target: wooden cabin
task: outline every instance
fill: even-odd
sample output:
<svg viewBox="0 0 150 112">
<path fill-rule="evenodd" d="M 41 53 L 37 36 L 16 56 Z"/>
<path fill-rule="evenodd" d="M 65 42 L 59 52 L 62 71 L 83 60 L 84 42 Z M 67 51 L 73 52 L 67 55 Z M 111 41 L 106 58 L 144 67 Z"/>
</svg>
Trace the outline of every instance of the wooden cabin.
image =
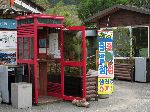
<svg viewBox="0 0 150 112">
<path fill-rule="evenodd" d="M 149 37 L 150 29 L 150 10 L 149 6 L 141 7 L 132 6 L 126 5 L 116 5 L 102 11 L 100 11 L 87 19 L 86 22 L 88 22 L 95 23 L 97 27 L 98 31 L 100 29 L 106 29 L 108 28 L 115 29 L 119 27 L 122 27 L 128 29 L 129 33 L 128 36 L 134 36 L 135 38 L 134 40 L 130 41 L 131 45 L 137 46 L 133 48 L 131 48 L 130 54 L 131 55 L 127 56 L 121 54 L 119 55 L 115 55 L 115 61 L 122 60 L 120 61 L 124 60 L 127 61 L 127 57 L 129 57 L 130 59 L 131 56 L 136 58 L 140 57 L 144 57 L 146 58 L 150 56 L 150 41 Z M 133 66 L 124 64 L 118 66 L 116 61 L 115 66 L 115 77 L 119 79 L 120 79 L 134 80 L 134 71 Z M 118 35 L 115 31 L 114 33 L 114 40 L 115 42 L 118 38 Z M 145 62 L 148 63 L 149 63 L 149 61 Z M 124 46 L 123 42 L 122 45 L 123 46 Z M 146 70 L 148 69 L 146 68 L 145 68 Z M 148 74 L 150 73 L 148 72 L 147 72 Z"/>
</svg>

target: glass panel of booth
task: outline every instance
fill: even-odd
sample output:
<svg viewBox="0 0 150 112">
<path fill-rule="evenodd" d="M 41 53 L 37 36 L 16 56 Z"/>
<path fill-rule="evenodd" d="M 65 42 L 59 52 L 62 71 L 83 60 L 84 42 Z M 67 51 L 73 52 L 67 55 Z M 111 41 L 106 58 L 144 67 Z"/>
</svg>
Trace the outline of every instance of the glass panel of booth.
<svg viewBox="0 0 150 112">
<path fill-rule="evenodd" d="M 61 82 L 60 72 L 61 68 L 60 59 L 61 57 L 60 48 L 61 50 L 60 45 L 61 47 L 60 43 L 61 39 L 60 34 L 61 31 L 60 28 L 49 28 L 48 31 L 48 38 L 47 38 L 48 40 L 47 45 L 48 43 L 47 48 L 47 54 L 48 58 L 46 59 L 49 59 L 48 64 L 48 71 L 47 69 L 48 75 L 48 82 L 60 84 Z"/>
<path fill-rule="evenodd" d="M 34 23 L 34 19 L 32 18 L 25 18 L 27 19 L 22 19 L 17 21 L 17 25 L 19 26 L 25 24 L 33 24 Z"/>
<path fill-rule="evenodd" d="M 61 82 L 60 71 L 61 67 L 60 60 L 61 56 L 60 51 L 60 39 L 61 39 L 60 35 L 61 31 L 60 28 L 44 27 L 38 27 L 38 51 L 39 49 L 38 56 L 38 63 L 39 61 L 38 68 L 38 76 L 39 85 L 39 89 L 42 88 L 42 82 L 39 80 L 42 79 L 44 76 L 46 81 L 47 80 L 47 82 L 46 82 L 48 87 L 52 84 L 58 84 L 58 86 Z M 41 72 L 42 70 L 41 71 L 42 66 L 45 66 L 45 68 L 42 68 L 47 72 Z M 49 87 L 48 91 L 50 91 L 52 92 Z M 47 76 L 47 79 L 46 78 Z"/>
<path fill-rule="evenodd" d="M 63 49 L 64 61 L 63 65 L 64 73 L 64 94 L 65 96 L 82 97 L 84 93 L 83 92 L 83 87 L 84 89 L 83 82 L 84 84 L 83 75 L 84 71 L 83 66 L 83 56 L 84 56 L 83 52 L 84 48 L 83 41 L 84 38 L 82 37 L 84 36 L 83 33 L 84 33 L 82 27 L 78 27 L 74 26 L 76 27 L 68 27 L 64 29 L 63 30 L 63 36 L 64 40 L 63 44 L 64 48 Z"/>
<path fill-rule="evenodd" d="M 75 30 L 71 31 L 73 30 L 69 31 L 71 30 L 64 30 L 64 60 L 67 61 L 81 61 L 82 59 L 82 31 Z"/>
<path fill-rule="evenodd" d="M 23 57 L 23 38 L 17 38 L 18 50 L 17 48 L 18 52 L 18 57 L 17 55 L 18 59 L 22 59 Z"/>
<path fill-rule="evenodd" d="M 38 60 L 37 71 L 38 89 L 39 92 L 38 93 L 39 96 L 45 96 L 48 94 L 54 93 L 57 94 L 61 94 L 61 77 L 60 73 L 61 67 L 60 60 L 61 56 L 60 51 L 60 44 L 61 38 L 60 33 L 61 35 L 61 29 L 59 28 L 45 27 L 41 26 L 37 28 L 37 33 L 38 53 L 38 57 L 37 62 Z M 44 79 L 44 83 L 43 81 Z"/>
<path fill-rule="evenodd" d="M 44 61 L 48 60 L 47 61 L 53 60 L 57 59 L 56 60 L 61 58 L 60 55 L 60 28 L 53 28 L 43 27 L 39 27 L 38 30 L 38 40 L 39 46 L 38 44 L 39 48 L 39 57 L 38 55 L 39 60 L 46 60 Z"/>
<path fill-rule="evenodd" d="M 34 57 L 34 47 L 33 38 L 31 37 L 18 37 L 18 42 L 17 40 L 18 47 L 17 52 L 18 50 L 18 59 L 33 59 Z"/>
<path fill-rule="evenodd" d="M 51 24 L 61 24 L 62 22 L 62 20 L 60 19 L 47 18 L 38 18 L 38 23 Z"/>
</svg>

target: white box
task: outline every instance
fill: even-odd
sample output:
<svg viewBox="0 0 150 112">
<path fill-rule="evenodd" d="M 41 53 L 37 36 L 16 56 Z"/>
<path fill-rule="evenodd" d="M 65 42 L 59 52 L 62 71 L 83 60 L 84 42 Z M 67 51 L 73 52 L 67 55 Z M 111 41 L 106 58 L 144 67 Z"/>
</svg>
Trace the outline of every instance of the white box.
<svg viewBox="0 0 150 112">
<path fill-rule="evenodd" d="M 3 102 L 8 103 L 9 103 L 10 100 L 9 97 L 8 82 L 8 66 L 0 65 L 0 89 L 2 100 Z"/>
<path fill-rule="evenodd" d="M 11 98 L 12 106 L 16 108 L 28 108 L 32 107 L 32 84 L 28 83 L 12 83 L 11 86 Z"/>
</svg>

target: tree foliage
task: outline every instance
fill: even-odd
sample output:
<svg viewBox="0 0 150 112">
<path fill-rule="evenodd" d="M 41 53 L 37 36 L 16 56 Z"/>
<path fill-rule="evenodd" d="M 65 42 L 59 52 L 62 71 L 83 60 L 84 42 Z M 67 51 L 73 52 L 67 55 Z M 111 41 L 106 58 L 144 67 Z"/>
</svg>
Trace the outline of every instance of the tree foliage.
<svg viewBox="0 0 150 112">
<path fill-rule="evenodd" d="M 48 0 L 30 0 L 38 4 L 44 4 L 49 3 Z"/>
<path fill-rule="evenodd" d="M 30 0 L 37 4 L 41 6 L 46 9 L 46 8 L 50 8 L 51 7 L 51 3 L 50 5 L 49 0 Z"/>
<path fill-rule="evenodd" d="M 67 26 L 74 26 L 81 25 L 81 22 L 79 18 L 78 19 L 77 9 L 76 5 L 64 5 L 64 3 L 62 2 L 57 3 L 53 8 L 47 10 L 46 12 L 47 14 L 51 14 L 58 15 L 66 17 L 65 18 L 64 24 Z"/>
<path fill-rule="evenodd" d="M 93 15 L 98 12 L 110 7 L 117 4 L 123 4 L 139 6 L 141 7 L 142 6 L 148 5 L 150 4 L 150 0 L 31 0 L 34 2 L 42 6 L 46 9 L 46 13 L 50 14 L 63 15 L 65 18 L 65 24 L 68 25 L 80 25 L 82 20 L 82 23 L 84 23 L 84 22 L 88 17 Z M 71 4 L 76 4 L 74 5 L 66 5 L 66 3 Z M 58 4 L 52 4 L 53 2 Z M 76 6 L 77 3 L 77 8 Z"/>
<path fill-rule="evenodd" d="M 48 1 L 52 4 L 56 4 L 61 1 L 66 4 L 69 4 L 74 5 L 80 3 L 80 0 L 50 0 Z"/>
<path fill-rule="evenodd" d="M 150 5 L 150 0 L 129 0 L 129 4 L 141 7 L 141 6 Z"/>
<path fill-rule="evenodd" d="M 81 0 L 80 4 L 78 6 L 78 14 L 79 18 L 83 21 L 85 21 L 88 16 L 91 16 L 97 12 L 103 10 L 116 4 L 127 4 L 128 2 L 128 0 Z"/>
</svg>

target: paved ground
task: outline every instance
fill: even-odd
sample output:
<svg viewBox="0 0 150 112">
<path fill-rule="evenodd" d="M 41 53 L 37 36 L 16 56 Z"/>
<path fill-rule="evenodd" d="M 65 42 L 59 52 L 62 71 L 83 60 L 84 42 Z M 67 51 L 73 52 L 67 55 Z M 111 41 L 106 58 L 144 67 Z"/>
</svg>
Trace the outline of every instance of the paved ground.
<svg viewBox="0 0 150 112">
<path fill-rule="evenodd" d="M 1 106 L 0 104 L 0 112 L 150 112 L 150 83 L 134 83 L 123 81 L 115 81 L 115 91 L 113 94 L 112 93 L 108 99 L 99 99 L 99 101 L 93 101 L 89 102 L 90 104 L 90 108 L 77 107 L 73 105 L 69 102 L 63 102 L 46 105 L 38 106 L 34 106 L 30 109 L 13 109 L 12 106 L 2 104 Z"/>
</svg>

